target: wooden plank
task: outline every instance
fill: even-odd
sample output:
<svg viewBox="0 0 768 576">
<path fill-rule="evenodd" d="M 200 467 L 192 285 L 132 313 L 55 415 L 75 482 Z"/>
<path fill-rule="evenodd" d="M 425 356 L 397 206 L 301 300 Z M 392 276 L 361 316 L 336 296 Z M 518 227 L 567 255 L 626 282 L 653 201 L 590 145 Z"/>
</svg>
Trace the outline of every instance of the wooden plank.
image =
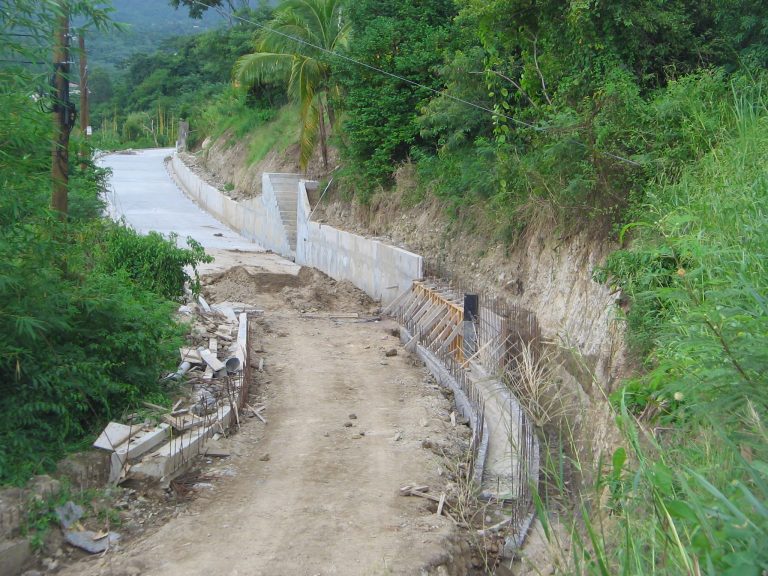
<svg viewBox="0 0 768 576">
<path fill-rule="evenodd" d="M 423 322 L 422 327 L 422 332 L 431 332 L 432 328 L 450 312 L 446 308 L 441 306 L 435 312 L 432 316 Z"/>
<path fill-rule="evenodd" d="M 258 409 L 254 409 L 251 405 L 246 404 L 247 408 L 253 413 L 253 415 L 260 419 L 264 424 L 268 424 L 265 418 L 261 415 L 261 412 L 267 407 L 263 406 Z"/>
<path fill-rule="evenodd" d="M 220 330 L 215 331 L 215 335 L 223 340 L 228 342 L 232 342 L 233 338 L 230 334 L 226 334 L 226 333 Z"/>
<path fill-rule="evenodd" d="M 191 414 L 185 414 L 177 416 L 165 415 L 163 417 L 163 421 L 172 426 L 176 430 L 181 432 L 202 426 L 205 422 L 205 420 Z"/>
<path fill-rule="evenodd" d="M 442 345 L 440 349 L 442 351 L 447 350 L 454 341 L 461 333 L 463 329 L 462 323 L 460 323 L 455 326 L 453 330 L 449 336 Z"/>
<path fill-rule="evenodd" d="M 420 294 L 416 294 L 409 306 L 404 313 L 404 317 L 408 317 L 408 318 L 412 317 L 413 313 L 425 302 L 425 298 Z"/>
<path fill-rule="evenodd" d="M 427 313 L 431 313 L 434 309 L 438 305 L 432 302 L 425 302 L 424 306 L 421 307 L 412 317 L 412 321 L 417 324 L 420 322 L 420 321 Z"/>
<path fill-rule="evenodd" d="M 382 310 L 382 314 L 389 314 L 396 308 L 404 304 L 413 296 L 413 292 L 411 287 L 410 287 L 404 291 L 400 294 Z"/>
<path fill-rule="evenodd" d="M 442 493 L 439 499 L 439 501 L 436 513 L 438 516 L 442 515 L 444 506 L 446 501 L 446 494 Z"/>
</svg>

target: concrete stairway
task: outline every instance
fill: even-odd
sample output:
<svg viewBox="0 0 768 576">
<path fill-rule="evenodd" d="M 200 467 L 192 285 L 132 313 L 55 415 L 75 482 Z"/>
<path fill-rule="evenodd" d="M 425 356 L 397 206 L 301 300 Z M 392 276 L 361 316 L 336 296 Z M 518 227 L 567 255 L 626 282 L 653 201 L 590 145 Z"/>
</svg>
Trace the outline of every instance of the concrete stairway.
<svg viewBox="0 0 768 576">
<path fill-rule="evenodd" d="M 284 228 L 292 251 L 296 251 L 297 204 L 298 198 L 298 182 L 302 176 L 295 174 L 271 174 L 270 178 Z"/>
</svg>

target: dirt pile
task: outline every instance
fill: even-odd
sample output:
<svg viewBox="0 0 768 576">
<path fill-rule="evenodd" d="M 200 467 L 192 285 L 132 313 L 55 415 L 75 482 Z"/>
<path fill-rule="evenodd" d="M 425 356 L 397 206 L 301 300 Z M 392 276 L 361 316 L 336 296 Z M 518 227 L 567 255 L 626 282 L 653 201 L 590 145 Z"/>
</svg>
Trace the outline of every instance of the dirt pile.
<svg viewBox="0 0 768 576">
<path fill-rule="evenodd" d="M 375 310 L 377 304 L 363 292 L 347 281 L 339 282 L 312 268 L 301 268 L 298 274 L 284 274 L 269 272 L 257 267 L 236 266 L 226 271 L 203 278 L 203 295 L 212 301 L 234 301 L 271 309 L 292 309 L 311 312 L 319 310 L 325 310 L 341 312 L 366 312 Z"/>
</svg>

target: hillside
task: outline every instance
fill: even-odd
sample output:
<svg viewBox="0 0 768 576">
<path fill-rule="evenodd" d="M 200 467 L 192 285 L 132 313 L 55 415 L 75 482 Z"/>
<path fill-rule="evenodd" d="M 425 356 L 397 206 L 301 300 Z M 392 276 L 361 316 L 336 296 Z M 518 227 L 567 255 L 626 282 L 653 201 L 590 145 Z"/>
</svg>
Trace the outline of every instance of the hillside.
<svg viewBox="0 0 768 576">
<path fill-rule="evenodd" d="M 185 9 L 175 9 L 165 0 L 111 0 L 114 10 L 111 14 L 113 21 L 122 25 L 122 29 L 105 32 L 95 32 L 89 39 L 89 51 L 91 66 L 113 68 L 122 65 L 132 54 L 155 51 L 167 40 L 176 36 L 195 34 L 222 25 L 226 20 L 215 11 L 207 11 L 201 19 L 191 19 Z"/>
</svg>

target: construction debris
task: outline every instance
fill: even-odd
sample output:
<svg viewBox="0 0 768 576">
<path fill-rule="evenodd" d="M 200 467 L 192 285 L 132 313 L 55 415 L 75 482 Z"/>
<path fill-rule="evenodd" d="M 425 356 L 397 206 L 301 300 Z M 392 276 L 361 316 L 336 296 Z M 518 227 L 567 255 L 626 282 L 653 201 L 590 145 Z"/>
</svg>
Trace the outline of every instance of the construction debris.
<svg viewBox="0 0 768 576">
<path fill-rule="evenodd" d="M 86 530 L 80 531 L 64 531 L 65 540 L 71 545 L 86 551 L 92 554 L 96 554 L 104 552 L 113 544 L 120 540 L 121 535 L 115 532 L 99 533 Z"/>
<path fill-rule="evenodd" d="M 98 448 L 111 452 L 110 482 L 119 483 L 130 478 L 153 478 L 167 482 L 185 471 L 194 456 L 206 452 L 207 440 L 216 433 L 225 433 L 231 424 L 239 423 L 238 411 L 243 407 L 246 393 L 244 374 L 247 368 L 248 315 L 234 305 L 209 305 L 204 298 L 198 297 L 199 308 L 194 302 L 188 306 L 190 313 L 197 315 L 197 321 L 190 337 L 192 345 L 179 349 L 181 361 L 177 372 L 169 375 L 169 379 L 180 380 L 185 377 L 192 387 L 192 393 L 187 397 L 179 400 L 170 408 L 143 401 L 144 406 L 160 414 L 161 423 L 156 425 L 146 422 L 129 426 L 111 421 L 93 445 Z M 67 538 L 73 545 L 89 550 L 103 546 L 107 537 L 95 541 L 85 532 L 77 532 Z M 266 424 L 262 408 L 252 409 L 253 415 Z"/>
<path fill-rule="evenodd" d="M 64 504 L 55 508 L 55 513 L 61 525 L 64 529 L 68 529 L 82 518 L 84 514 L 84 509 L 80 506 L 70 501 L 69 501 Z"/>
</svg>

